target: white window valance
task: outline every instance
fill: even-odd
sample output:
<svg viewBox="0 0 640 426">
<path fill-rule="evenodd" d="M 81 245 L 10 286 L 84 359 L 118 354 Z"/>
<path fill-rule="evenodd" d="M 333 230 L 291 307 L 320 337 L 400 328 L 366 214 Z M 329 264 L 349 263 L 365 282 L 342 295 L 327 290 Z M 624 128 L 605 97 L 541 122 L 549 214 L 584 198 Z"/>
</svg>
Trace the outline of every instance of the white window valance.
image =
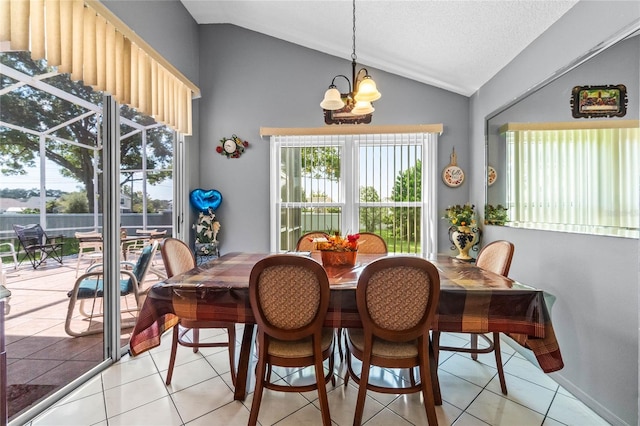
<svg viewBox="0 0 640 426">
<path fill-rule="evenodd" d="M 199 89 L 103 5 L 95 0 L 2 0 L 0 4 L 0 51 L 30 51 L 33 59 L 46 59 L 49 66 L 56 66 L 61 73 L 69 73 L 72 80 L 80 81 L 96 90 L 108 92 L 121 104 L 126 104 L 186 135 L 192 134 L 192 98 L 200 95 Z"/>
</svg>

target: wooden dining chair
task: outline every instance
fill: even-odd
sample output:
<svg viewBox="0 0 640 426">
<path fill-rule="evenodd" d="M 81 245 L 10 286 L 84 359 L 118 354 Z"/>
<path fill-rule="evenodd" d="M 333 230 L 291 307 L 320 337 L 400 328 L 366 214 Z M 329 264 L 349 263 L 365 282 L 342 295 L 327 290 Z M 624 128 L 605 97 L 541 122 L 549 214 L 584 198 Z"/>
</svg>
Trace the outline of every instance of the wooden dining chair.
<svg viewBox="0 0 640 426">
<path fill-rule="evenodd" d="M 434 331 L 433 338 L 437 357 L 439 350 L 468 353 L 471 354 L 472 359 L 477 360 L 478 354 L 494 352 L 502 393 L 507 396 L 507 389 L 501 357 L 500 342 L 500 332 L 492 332 L 492 339 L 482 333 L 471 333 L 471 338 L 470 347 L 439 346 L 440 332 Z M 491 243 L 482 248 L 477 257 L 476 262 L 476 266 L 502 276 L 508 276 L 515 248 L 511 242 L 503 240 L 499 240 Z M 484 348 L 478 348 L 478 336 L 485 340 L 488 346 Z"/>
<path fill-rule="evenodd" d="M 167 385 L 171 384 L 178 345 L 193 348 L 194 353 L 198 352 L 198 348 L 203 347 L 228 347 L 231 377 L 234 384 L 236 379 L 235 358 L 235 324 L 231 322 L 189 320 L 181 318 L 178 323 L 173 327 L 173 337 L 168 370 L 166 380 Z M 187 244 L 180 240 L 175 238 L 166 238 L 161 242 L 160 249 L 167 276 L 169 278 L 175 275 L 180 274 L 196 267 L 196 261 L 193 253 Z M 199 330 L 203 328 L 223 328 L 227 330 L 228 336 L 228 341 L 224 342 L 202 343 L 199 339 Z M 185 336 L 191 329 L 192 333 L 192 341 L 188 341 Z"/>
<path fill-rule="evenodd" d="M 387 254 L 388 252 L 387 244 L 383 238 L 377 234 L 369 232 L 359 232 L 360 237 L 358 241 L 358 252 L 362 254 Z"/>
<path fill-rule="evenodd" d="M 361 425 L 367 389 L 383 393 L 402 394 L 422 391 L 427 418 L 430 425 L 437 425 L 435 403 L 441 401 L 436 363 L 429 336 L 430 327 L 434 317 L 440 293 L 440 281 L 438 271 L 433 264 L 420 257 L 384 257 L 370 263 L 361 271 L 356 290 L 356 300 L 363 329 L 346 329 L 347 343 L 347 375 L 344 382 L 346 387 L 349 377 L 359 384 L 359 388 L 353 425 Z M 419 366 L 420 380 L 418 384 L 413 380 L 405 386 L 391 387 L 371 383 L 369 378 L 371 366 L 387 368 L 412 369 Z M 352 367 L 352 356 L 363 362 L 360 377 L 355 373 Z"/>
<path fill-rule="evenodd" d="M 316 238 L 328 238 L 329 236 L 328 234 L 320 231 L 314 231 L 303 234 L 299 239 L 296 246 L 296 251 L 314 251 L 315 249 L 313 240 Z"/>
<path fill-rule="evenodd" d="M 251 272 L 249 284 L 249 294 L 251 307 L 257 323 L 258 354 L 256 372 L 256 382 L 248 425 L 256 425 L 264 388 L 286 392 L 306 392 L 317 389 L 323 425 L 331 425 L 326 385 L 330 380 L 335 384 L 333 372 L 334 334 L 332 329 L 326 329 L 322 327 L 328 309 L 330 298 L 330 291 L 327 273 L 319 263 L 309 258 L 288 254 L 269 256 L 256 263 Z M 281 385 L 270 382 L 271 366 L 292 367 L 315 367 L 315 382 L 310 384 L 301 384 Z M 323 362 L 329 358 L 329 371 L 325 376 Z"/>
<path fill-rule="evenodd" d="M 360 237 L 358 240 L 358 253 L 363 254 L 387 254 L 388 252 L 387 244 L 383 238 L 377 234 L 369 232 L 359 232 Z M 343 336 L 344 336 L 342 328 L 337 328 L 338 348 L 340 359 L 342 361 L 344 357 L 343 350 Z"/>
</svg>

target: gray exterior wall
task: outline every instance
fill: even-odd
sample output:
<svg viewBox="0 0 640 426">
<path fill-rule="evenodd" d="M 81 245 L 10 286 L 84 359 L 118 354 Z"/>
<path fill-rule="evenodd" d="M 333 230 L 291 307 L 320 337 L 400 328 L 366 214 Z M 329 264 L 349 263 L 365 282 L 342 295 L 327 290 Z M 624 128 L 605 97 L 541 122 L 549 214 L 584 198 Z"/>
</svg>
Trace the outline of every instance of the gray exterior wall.
<svg viewBox="0 0 640 426">
<path fill-rule="evenodd" d="M 318 104 L 332 77 L 349 72 L 349 60 L 333 57 L 228 25 L 200 26 L 197 39 L 193 38 L 194 23 L 185 17 L 186 12 L 177 1 L 111 1 L 105 2 L 109 7 L 201 88 L 203 95 L 194 108 L 196 133 L 192 139 L 202 147 L 192 158 L 192 188 L 219 189 L 225 198 L 217 214 L 222 224 L 220 236 L 222 253 L 237 250 L 267 250 L 269 246 L 268 140 L 259 138 L 259 126 L 305 127 L 322 126 L 322 116 Z M 549 291 L 558 297 L 553 313 L 554 325 L 565 361 L 565 368 L 552 377 L 614 424 L 638 424 L 638 299 L 639 240 L 484 226 L 484 240 L 509 239 L 516 244 L 516 252 L 511 270 L 513 278 Z M 484 133 L 485 117 L 640 16 L 640 2 L 581 1 L 494 78 L 469 99 L 370 68 L 384 97 L 376 103 L 373 124 L 445 123 L 439 146 L 439 168 L 448 164 L 451 148 L 455 145 L 459 165 L 467 172 L 467 182 L 453 190 L 440 183 L 438 199 L 440 212 L 450 204 L 471 201 L 478 206 L 484 205 L 485 141 Z M 251 145 L 240 159 L 228 160 L 214 152 L 220 138 L 235 134 L 250 141 Z M 441 251 L 448 248 L 445 223 L 440 227 L 439 246 Z M 182 29 L 175 28 L 173 18 L 184 24 Z M 638 102 L 638 93 L 630 95 L 630 102 Z"/>
</svg>

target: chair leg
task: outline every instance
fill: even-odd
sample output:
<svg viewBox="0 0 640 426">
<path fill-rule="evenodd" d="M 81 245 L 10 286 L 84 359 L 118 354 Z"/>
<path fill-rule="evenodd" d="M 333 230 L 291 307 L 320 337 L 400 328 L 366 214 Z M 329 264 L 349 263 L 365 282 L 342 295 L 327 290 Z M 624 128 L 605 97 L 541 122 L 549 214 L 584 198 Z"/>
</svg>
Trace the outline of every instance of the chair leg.
<svg viewBox="0 0 640 426">
<path fill-rule="evenodd" d="M 501 357 L 500 342 L 500 336 L 499 332 L 493 332 L 493 342 L 496 362 L 496 366 L 498 370 L 498 374 L 500 382 L 502 393 L 507 396 L 507 390 L 502 361 Z"/>
<path fill-rule="evenodd" d="M 345 358 L 344 357 L 342 346 L 342 342 L 343 330 L 342 328 L 338 328 L 337 330 L 336 328 L 336 335 L 338 347 L 339 357 L 341 361 Z"/>
<path fill-rule="evenodd" d="M 434 387 L 432 381 L 433 374 L 432 374 L 430 366 L 431 361 L 428 353 L 425 353 L 424 349 L 421 349 L 419 354 L 420 360 L 420 375 L 425 409 L 429 426 L 438 426 L 437 418 L 435 410 L 435 402 Z"/>
<path fill-rule="evenodd" d="M 415 378 L 414 369 L 412 366 L 410 369 L 409 367 L 410 382 L 411 386 L 415 386 L 416 384 Z"/>
<path fill-rule="evenodd" d="M 326 390 L 326 385 L 323 365 L 322 352 L 318 342 L 315 355 L 315 369 L 318 394 L 322 417 L 323 426 L 331 426 L 331 420 L 329 408 L 328 398 Z"/>
<path fill-rule="evenodd" d="M 227 328 L 228 334 L 228 345 L 229 345 L 228 349 L 230 365 L 230 371 L 232 382 L 235 387 L 236 381 L 235 353 L 236 343 L 235 325 Z"/>
<path fill-rule="evenodd" d="M 433 342 L 429 342 L 429 359 L 430 367 L 431 383 L 433 391 L 434 400 L 434 404 L 439 406 L 442 405 L 442 400 L 440 388 L 439 384 L 438 371 L 438 346 Z M 437 337 L 439 338 L 439 332 Z"/>
<path fill-rule="evenodd" d="M 473 351 L 477 351 L 478 347 L 478 335 L 473 333 L 471 335 L 471 348 Z M 477 352 L 472 352 L 470 357 L 474 360 L 478 360 L 478 356 Z"/>
<path fill-rule="evenodd" d="M 435 362 L 437 366 L 438 365 L 439 357 L 439 350 L 440 332 L 438 331 L 432 331 L 432 335 L 431 336 Z"/>
<path fill-rule="evenodd" d="M 265 373 L 265 366 L 266 362 L 265 358 L 266 354 L 263 349 L 259 349 L 260 354 L 259 355 L 257 364 L 256 369 L 256 381 L 253 398 L 248 425 L 249 426 L 256 426 L 264 387 Z M 265 343 L 262 339 L 260 343 Z M 264 345 L 260 345 L 261 347 Z"/>
<path fill-rule="evenodd" d="M 171 384 L 172 376 L 174 368 L 175 361 L 178 343 L 179 337 L 179 323 L 174 326 L 173 333 L 173 337 L 169 365 L 165 384 L 169 385 Z"/>
<path fill-rule="evenodd" d="M 79 267 L 82 256 L 82 252 L 81 251 L 78 255 L 76 267 L 76 278 L 78 277 Z"/>
<path fill-rule="evenodd" d="M 197 328 L 193 328 L 192 331 L 192 341 L 195 346 L 193 348 L 193 353 L 197 353 L 199 349 L 197 345 L 199 342 L 199 329 Z"/>
<path fill-rule="evenodd" d="M 369 378 L 371 357 L 371 353 L 365 347 L 365 351 L 362 362 L 362 369 L 361 373 L 355 412 L 354 417 L 353 425 L 358 426 L 362 424 L 362 420 L 367 388 Z"/>
</svg>

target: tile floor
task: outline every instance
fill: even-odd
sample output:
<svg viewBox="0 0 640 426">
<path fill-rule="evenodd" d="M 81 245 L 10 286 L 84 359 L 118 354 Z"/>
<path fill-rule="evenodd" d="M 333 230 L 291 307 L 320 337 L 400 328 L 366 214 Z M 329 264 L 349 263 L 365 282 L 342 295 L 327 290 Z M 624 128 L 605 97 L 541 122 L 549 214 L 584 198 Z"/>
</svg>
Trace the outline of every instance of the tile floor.
<svg viewBox="0 0 640 426">
<path fill-rule="evenodd" d="M 165 333 L 161 346 L 136 357 L 127 356 L 32 421 L 29 426 L 54 425 L 190 425 L 244 425 L 248 422 L 252 393 L 245 402 L 234 401 L 231 387 L 227 353 L 225 348 L 204 348 L 195 355 L 189 348 L 179 347 L 172 385 L 164 385 L 172 335 Z M 537 368 L 512 350 L 507 344 L 503 344 L 503 357 L 509 396 L 502 396 L 492 354 L 479 356 L 479 362 L 474 361 L 467 355 L 441 352 L 439 372 L 443 405 L 437 408 L 439 425 L 550 425 L 604 425 L 608 424 Z M 322 424 L 316 393 L 281 393 L 265 390 L 259 417 L 261 425 L 281 425 Z M 403 396 L 368 392 L 363 421 L 366 425 L 425 425 L 426 417 L 419 394 Z M 328 386 L 330 408 L 333 425 L 352 425 L 357 389 L 351 380 L 345 389 L 341 379 L 335 388 Z M 298 379 L 309 370 L 273 369 L 282 380 Z M 465 344 L 459 335 L 442 334 L 443 344 Z M 214 339 L 223 337 L 216 331 L 203 331 L 202 338 Z M 392 371 L 379 371 L 371 374 L 393 379 Z M 336 369 L 344 375 L 344 366 L 337 362 Z"/>
</svg>

